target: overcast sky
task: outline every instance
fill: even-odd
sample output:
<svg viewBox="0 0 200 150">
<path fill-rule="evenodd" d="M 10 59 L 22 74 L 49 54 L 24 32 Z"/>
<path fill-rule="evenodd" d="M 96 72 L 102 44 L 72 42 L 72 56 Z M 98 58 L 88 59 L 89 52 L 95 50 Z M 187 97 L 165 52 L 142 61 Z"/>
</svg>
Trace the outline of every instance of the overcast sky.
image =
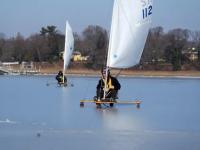
<svg viewBox="0 0 200 150">
<path fill-rule="evenodd" d="M 26 37 L 32 34 L 40 31 L 41 27 L 49 25 L 55 25 L 60 31 L 64 33 L 65 25 L 65 21 L 68 20 L 72 27 L 74 32 L 80 33 L 85 28 L 89 25 L 100 25 L 108 30 L 110 29 L 112 10 L 113 0 L 0 0 L 0 33 L 5 33 L 6 37 L 15 36 L 17 32 L 19 32 Z M 159 26 L 164 27 L 165 31 L 176 28 L 186 28 L 192 30 L 200 30 L 200 0 L 154 0 L 153 21 L 152 27 Z"/>
</svg>

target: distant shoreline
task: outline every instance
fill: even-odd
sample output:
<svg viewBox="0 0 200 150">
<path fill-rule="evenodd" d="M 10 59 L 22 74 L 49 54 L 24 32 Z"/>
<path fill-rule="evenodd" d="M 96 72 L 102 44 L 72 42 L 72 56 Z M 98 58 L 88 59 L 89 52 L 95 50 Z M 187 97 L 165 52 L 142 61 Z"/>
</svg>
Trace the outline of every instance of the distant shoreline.
<svg viewBox="0 0 200 150">
<path fill-rule="evenodd" d="M 118 73 L 121 78 L 122 77 L 187 77 L 200 78 L 200 71 L 147 71 L 129 70 L 122 70 L 121 73 L 119 70 L 111 70 L 111 74 L 114 76 L 118 75 Z M 93 77 L 100 76 L 100 70 L 84 69 L 68 69 L 65 73 L 66 75 L 81 76 L 91 76 Z M 59 69 L 54 70 L 50 69 L 42 69 L 40 73 L 40 75 L 53 75 L 57 74 L 58 70 Z M 119 73 L 120 72 L 120 75 Z"/>
<path fill-rule="evenodd" d="M 200 71 L 193 70 L 185 71 L 157 71 L 147 70 L 149 71 L 141 70 L 137 70 L 125 69 L 120 71 L 120 70 L 113 69 L 112 68 L 111 73 L 113 76 L 128 77 L 169 77 L 194 78 L 200 78 Z M 92 77 L 96 77 L 101 76 L 100 70 L 96 70 L 84 68 L 69 68 L 65 73 L 66 75 L 73 76 L 81 76 Z M 62 69 L 62 67 L 54 66 L 56 67 L 42 67 L 39 69 L 38 70 L 39 72 L 22 73 L 22 75 L 56 75 L 60 69 L 61 71 Z M 17 73 L 18 72 L 11 74 L 13 75 L 21 75 L 19 72 Z"/>
</svg>

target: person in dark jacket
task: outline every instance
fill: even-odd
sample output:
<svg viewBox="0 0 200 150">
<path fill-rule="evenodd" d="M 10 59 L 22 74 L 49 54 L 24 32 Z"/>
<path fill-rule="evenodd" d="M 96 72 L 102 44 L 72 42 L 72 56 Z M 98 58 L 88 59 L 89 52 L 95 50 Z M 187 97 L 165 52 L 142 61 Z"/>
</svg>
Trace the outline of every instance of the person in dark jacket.
<svg viewBox="0 0 200 150">
<path fill-rule="evenodd" d="M 62 71 L 59 71 L 57 75 L 56 74 L 56 79 L 59 85 L 66 84 L 67 82 L 67 78 L 64 76 Z"/>
<path fill-rule="evenodd" d="M 110 72 L 108 69 L 107 76 L 107 81 L 105 90 L 106 90 L 105 94 L 105 98 L 112 98 L 114 100 L 117 98 L 118 90 L 120 90 L 121 86 L 119 82 L 116 77 L 111 76 Z M 96 90 L 97 99 L 102 99 L 104 94 L 104 90 L 106 79 L 106 68 L 103 68 L 101 71 L 102 76 L 98 83 L 97 88 L 96 86 L 97 92 Z"/>
</svg>

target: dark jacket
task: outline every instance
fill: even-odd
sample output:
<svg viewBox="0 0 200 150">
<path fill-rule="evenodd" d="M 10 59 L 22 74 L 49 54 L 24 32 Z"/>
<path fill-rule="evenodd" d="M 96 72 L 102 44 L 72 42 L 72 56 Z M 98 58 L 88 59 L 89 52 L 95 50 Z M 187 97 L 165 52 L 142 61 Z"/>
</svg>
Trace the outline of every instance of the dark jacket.
<svg viewBox="0 0 200 150">
<path fill-rule="evenodd" d="M 57 74 L 56 79 L 58 82 L 59 83 L 63 83 L 63 75 L 58 75 Z M 67 79 L 64 75 L 64 83 L 68 82 L 67 81 Z"/>
<path fill-rule="evenodd" d="M 109 76 L 108 79 L 111 79 L 112 85 L 113 87 L 114 85 L 114 90 L 120 90 L 121 86 L 117 79 L 115 77 Z M 104 83 L 103 79 L 100 79 L 98 85 L 97 84 L 97 89 L 103 89 L 104 87 Z M 110 80 L 107 80 L 107 84 L 108 82 Z"/>
</svg>

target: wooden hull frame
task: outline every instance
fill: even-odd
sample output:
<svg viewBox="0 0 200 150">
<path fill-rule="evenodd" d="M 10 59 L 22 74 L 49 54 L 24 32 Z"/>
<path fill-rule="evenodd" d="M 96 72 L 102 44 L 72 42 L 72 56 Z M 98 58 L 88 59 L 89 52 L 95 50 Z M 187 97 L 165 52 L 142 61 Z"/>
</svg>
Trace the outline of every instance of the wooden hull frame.
<svg viewBox="0 0 200 150">
<path fill-rule="evenodd" d="M 84 107 L 84 104 L 87 103 L 95 103 L 97 107 L 101 107 L 101 104 L 107 104 L 111 106 L 109 107 L 113 107 L 114 104 L 127 104 L 125 105 L 129 104 L 136 105 L 137 109 L 138 107 L 139 109 L 142 101 L 138 100 L 117 100 L 113 101 L 103 100 L 80 100 L 80 107 Z"/>
</svg>

